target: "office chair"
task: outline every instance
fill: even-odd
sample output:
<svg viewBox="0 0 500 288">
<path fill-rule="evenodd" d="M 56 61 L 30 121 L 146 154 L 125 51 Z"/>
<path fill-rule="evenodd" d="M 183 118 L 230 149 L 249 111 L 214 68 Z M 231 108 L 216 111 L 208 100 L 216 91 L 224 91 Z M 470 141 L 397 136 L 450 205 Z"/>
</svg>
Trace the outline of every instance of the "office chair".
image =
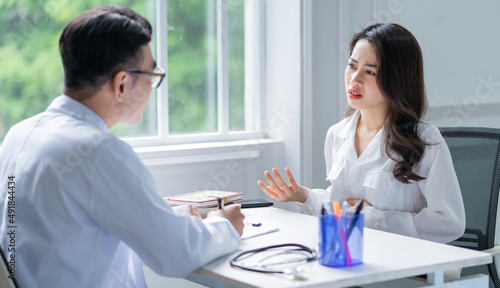
<svg viewBox="0 0 500 288">
<path fill-rule="evenodd" d="M 493 263 L 479 266 L 463 268 L 461 276 L 480 274 L 489 274 L 490 287 L 500 287 L 500 282 L 495 262 L 498 263 L 496 258 L 500 256 L 500 246 L 495 246 L 495 233 L 500 184 L 500 129 L 488 128 L 458 127 L 454 128 L 439 128 L 450 150 L 463 198 L 466 216 L 466 229 L 463 236 L 448 244 L 487 252 L 493 254 Z"/>
<path fill-rule="evenodd" d="M 10 274 L 8 270 L 8 263 L 4 254 L 1 248 L 0 247 L 0 252 L 2 259 L 0 266 L 0 287 L 4 288 L 14 288 L 19 287 L 16 282 L 15 278 L 12 279 L 8 277 Z"/>
</svg>

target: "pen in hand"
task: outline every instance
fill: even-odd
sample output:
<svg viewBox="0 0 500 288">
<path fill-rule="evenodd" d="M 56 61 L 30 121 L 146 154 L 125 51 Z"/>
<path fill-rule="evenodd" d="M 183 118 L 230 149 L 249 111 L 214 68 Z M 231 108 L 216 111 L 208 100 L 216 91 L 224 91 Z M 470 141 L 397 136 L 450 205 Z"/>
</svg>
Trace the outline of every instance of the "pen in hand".
<svg viewBox="0 0 500 288">
<path fill-rule="evenodd" d="M 216 197 L 217 199 L 217 210 L 212 211 L 208 213 L 207 217 L 218 216 L 227 219 L 232 225 L 236 230 L 240 237 L 243 233 L 244 225 L 244 221 L 245 215 L 241 213 L 241 206 L 237 204 L 231 205 L 224 207 L 224 203 L 223 198 Z"/>
</svg>

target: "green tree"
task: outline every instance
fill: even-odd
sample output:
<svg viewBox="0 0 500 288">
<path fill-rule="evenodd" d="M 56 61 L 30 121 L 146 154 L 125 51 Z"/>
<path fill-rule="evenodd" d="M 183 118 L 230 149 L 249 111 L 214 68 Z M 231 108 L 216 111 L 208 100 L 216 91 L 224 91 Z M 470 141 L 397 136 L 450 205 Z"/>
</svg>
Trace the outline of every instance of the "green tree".
<svg viewBox="0 0 500 288">
<path fill-rule="evenodd" d="M 58 49 L 58 40 L 63 27 L 73 18 L 84 11 L 105 4 L 115 4 L 130 7 L 150 20 L 154 28 L 155 18 L 155 1 L 131 0 L 91 0 L 85 1 L 51 0 L 47 1 L 33 0 L 0 0 L 0 64 L 0 143 L 8 129 L 17 122 L 44 111 L 53 99 L 63 92 L 63 70 Z M 168 0 L 167 5 L 168 39 L 168 72 L 167 79 L 169 96 L 169 126 L 172 133 L 203 132 L 216 130 L 217 103 L 210 100 L 210 95 L 216 95 L 216 87 L 210 91 L 208 82 L 217 83 L 216 55 L 208 51 L 216 52 L 216 34 L 207 34 L 208 26 L 216 27 L 216 0 Z M 230 42 L 230 69 L 231 127 L 243 128 L 243 59 L 243 0 L 232 0 L 229 9 L 232 33 L 239 35 Z M 150 107 L 138 126 L 118 125 L 111 131 L 120 136 L 132 136 L 151 135 L 156 133 L 156 94 L 154 93 L 150 101 Z M 167 51 L 156 51 L 161 54 Z M 212 67 L 208 63 L 216 63 Z"/>
<path fill-rule="evenodd" d="M 197 0 L 167 1 L 168 43 L 169 126 L 171 133 L 202 132 L 211 132 L 217 130 L 217 45 L 217 1 L 213 0 L 201 1 Z M 244 0 L 229 0 L 223 13 L 227 13 L 228 21 L 228 51 L 230 126 L 231 130 L 244 130 Z"/>
<path fill-rule="evenodd" d="M 53 0 L 49 1 L 29 0 L 0 0 L 0 25 L 2 33 L 0 35 L 0 61 L 1 65 L 0 76 L 0 142 L 10 127 L 20 121 L 43 111 L 57 95 L 62 94 L 63 82 L 63 71 L 58 49 L 58 42 L 60 34 L 65 24 L 77 15 L 88 9 L 102 5 L 103 1 L 90 0 L 84 1 Z M 112 0 L 105 3 L 127 6 L 147 16 L 147 2 L 143 1 Z"/>
</svg>

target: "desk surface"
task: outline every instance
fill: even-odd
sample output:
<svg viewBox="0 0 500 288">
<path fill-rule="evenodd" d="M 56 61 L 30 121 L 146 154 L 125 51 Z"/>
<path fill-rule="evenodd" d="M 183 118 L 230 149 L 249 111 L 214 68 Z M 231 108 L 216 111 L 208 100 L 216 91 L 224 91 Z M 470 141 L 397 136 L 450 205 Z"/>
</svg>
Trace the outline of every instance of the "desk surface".
<svg viewBox="0 0 500 288">
<path fill-rule="evenodd" d="M 278 226 L 280 231 L 242 241 L 240 251 L 219 258 L 190 274 L 187 279 L 212 287 L 317 287 L 327 284 L 332 287 L 355 286 L 403 278 L 456 268 L 473 266 L 491 263 L 492 257 L 486 253 L 471 250 L 375 230 L 364 228 L 364 264 L 343 268 L 329 268 L 321 265 L 316 261 L 307 265 L 307 271 L 310 279 L 303 281 L 294 281 L 285 279 L 282 275 L 275 275 L 252 272 L 234 268 L 229 265 L 229 260 L 242 250 L 247 250 L 275 244 L 288 243 L 299 243 L 318 250 L 318 235 L 319 221 L 317 217 L 302 214 L 271 207 L 261 208 L 244 209 L 245 222 L 260 222 L 264 225 Z"/>
</svg>

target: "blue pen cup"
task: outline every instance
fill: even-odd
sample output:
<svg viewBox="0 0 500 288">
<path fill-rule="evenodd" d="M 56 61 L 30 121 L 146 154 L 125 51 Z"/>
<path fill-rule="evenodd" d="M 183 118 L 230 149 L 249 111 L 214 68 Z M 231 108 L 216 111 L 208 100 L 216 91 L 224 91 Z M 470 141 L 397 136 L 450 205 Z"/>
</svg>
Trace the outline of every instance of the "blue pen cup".
<svg viewBox="0 0 500 288">
<path fill-rule="evenodd" d="M 349 214 L 343 217 L 337 217 L 334 215 L 327 214 L 319 216 L 320 227 L 319 232 L 319 264 L 332 267 L 342 267 L 360 264 L 363 262 L 363 233 L 364 219 L 363 214 L 353 215 L 355 214 Z"/>
</svg>

